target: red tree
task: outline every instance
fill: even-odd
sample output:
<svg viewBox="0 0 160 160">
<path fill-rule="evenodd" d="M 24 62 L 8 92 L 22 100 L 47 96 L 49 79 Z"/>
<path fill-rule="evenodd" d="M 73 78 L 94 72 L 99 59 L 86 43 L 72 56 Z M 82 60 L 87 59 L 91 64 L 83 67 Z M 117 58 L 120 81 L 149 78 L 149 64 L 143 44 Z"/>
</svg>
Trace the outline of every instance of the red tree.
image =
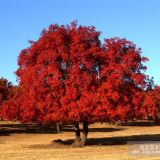
<svg viewBox="0 0 160 160">
<path fill-rule="evenodd" d="M 88 123 L 109 121 L 125 121 L 136 117 L 140 117 L 139 109 L 141 106 L 142 93 L 147 84 L 146 76 L 142 72 L 147 68 L 141 63 L 149 59 L 141 56 L 141 51 L 131 42 L 124 39 L 114 38 L 110 39 L 106 39 L 104 44 L 102 45 L 99 39 L 100 32 L 95 31 L 95 27 L 78 26 L 73 22 L 72 24 L 67 26 L 51 25 L 48 29 L 43 31 L 38 41 L 32 42 L 29 48 L 22 50 L 19 56 L 18 61 L 19 68 L 16 72 L 19 80 L 19 84 L 22 89 L 22 93 L 20 97 L 23 102 L 19 109 L 19 117 L 22 122 L 34 122 L 38 123 L 59 122 L 74 122 L 76 133 L 76 139 L 73 145 L 84 145 L 88 132 Z M 83 138 L 80 139 L 79 122 L 83 122 L 84 131 L 83 132 Z"/>
<path fill-rule="evenodd" d="M 12 95 L 12 91 L 13 85 L 9 82 L 6 80 L 8 79 L 1 78 L 0 81 L 0 106 L 2 106 L 3 102 L 7 100 L 10 95 L 11 93 Z"/>
<path fill-rule="evenodd" d="M 8 82 L 8 80 L 3 78 L 1 78 L 0 81 L 0 110 L 2 110 L 4 103 L 6 103 L 10 97 L 13 93 L 13 87 L 12 83 Z M 2 114 L 0 111 L 0 117 L 2 120 Z"/>
<path fill-rule="evenodd" d="M 22 122 L 22 118 L 20 116 L 20 112 L 22 107 L 21 107 L 23 104 L 23 98 L 24 100 L 23 95 L 25 94 L 22 94 L 20 87 L 16 86 L 12 86 L 9 91 L 11 92 L 9 93 L 7 98 L 3 103 L 0 111 L 1 117 L 4 120 L 16 121 L 21 120 Z"/>
<path fill-rule="evenodd" d="M 157 123 L 159 123 L 160 121 L 160 86 L 154 86 L 154 88 L 152 89 L 147 90 L 145 93 L 145 97 L 143 107 L 141 108 L 143 112 L 147 117 L 148 118 L 152 119 L 153 120 Z"/>
</svg>

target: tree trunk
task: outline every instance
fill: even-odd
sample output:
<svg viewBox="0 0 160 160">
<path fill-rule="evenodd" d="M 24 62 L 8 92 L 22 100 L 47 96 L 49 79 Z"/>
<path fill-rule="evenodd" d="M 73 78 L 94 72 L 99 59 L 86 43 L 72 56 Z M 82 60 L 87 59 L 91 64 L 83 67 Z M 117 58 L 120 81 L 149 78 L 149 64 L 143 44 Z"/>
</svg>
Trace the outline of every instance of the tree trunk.
<svg viewBox="0 0 160 160">
<path fill-rule="evenodd" d="M 60 124 L 58 123 L 56 123 L 57 134 L 58 133 L 62 132 L 61 131 L 60 128 Z"/>
<path fill-rule="evenodd" d="M 81 141 L 81 145 L 84 146 L 85 146 L 85 144 L 87 139 L 88 133 L 88 123 L 89 122 L 85 121 L 83 123 L 83 133 Z"/>
<path fill-rule="evenodd" d="M 75 140 L 72 144 L 73 147 L 80 147 L 81 145 L 80 131 L 79 124 L 78 122 L 74 122 L 74 126 L 75 134 L 76 138 L 75 136 Z"/>
<path fill-rule="evenodd" d="M 155 124 L 159 124 L 160 122 L 159 118 L 155 113 L 154 120 Z"/>
<path fill-rule="evenodd" d="M 79 123 L 77 122 L 74 123 L 75 134 L 76 136 L 75 140 L 72 144 L 73 147 L 81 147 L 85 146 L 86 140 L 87 140 L 88 130 L 88 123 L 89 122 L 85 121 L 83 123 L 83 134 L 81 139 L 80 132 Z"/>
</svg>

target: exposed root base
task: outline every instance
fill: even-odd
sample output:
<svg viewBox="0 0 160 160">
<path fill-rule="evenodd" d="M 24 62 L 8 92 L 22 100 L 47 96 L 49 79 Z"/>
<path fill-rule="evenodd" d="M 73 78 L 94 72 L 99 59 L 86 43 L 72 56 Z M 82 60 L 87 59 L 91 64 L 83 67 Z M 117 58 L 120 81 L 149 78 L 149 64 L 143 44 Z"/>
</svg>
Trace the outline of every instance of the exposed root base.
<svg viewBox="0 0 160 160">
<path fill-rule="evenodd" d="M 77 136 L 74 142 L 73 142 L 71 146 L 74 147 L 84 147 L 87 139 L 87 136 L 85 135 L 83 135 L 82 138 L 78 137 Z"/>
</svg>

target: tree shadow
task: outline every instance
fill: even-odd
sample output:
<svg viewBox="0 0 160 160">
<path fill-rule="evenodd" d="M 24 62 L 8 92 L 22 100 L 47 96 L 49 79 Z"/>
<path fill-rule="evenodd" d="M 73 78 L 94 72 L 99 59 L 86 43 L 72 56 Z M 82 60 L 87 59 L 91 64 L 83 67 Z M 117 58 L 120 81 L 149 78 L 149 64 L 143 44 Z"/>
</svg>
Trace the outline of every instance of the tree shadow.
<svg viewBox="0 0 160 160">
<path fill-rule="evenodd" d="M 18 123 L 14 124 L 9 124 L 5 123 L 7 124 L 0 124 L 0 136 L 8 136 L 12 134 L 55 134 L 57 133 L 56 124 L 52 124 L 48 126 L 37 126 L 34 124 L 24 124 Z M 152 122 L 129 122 L 126 124 L 124 124 L 118 127 L 106 127 L 108 126 L 101 128 L 89 128 L 89 132 L 111 132 L 122 131 L 127 129 L 128 128 L 124 126 L 151 126 L 156 125 Z M 63 125 L 59 128 L 61 128 L 61 132 L 74 132 L 74 126 L 72 125 L 66 124 L 68 125 Z M 88 141 L 89 143 L 89 140 Z"/>
<path fill-rule="evenodd" d="M 89 132 L 113 132 L 126 130 L 126 128 L 114 127 L 109 127 L 111 128 L 107 127 L 105 128 L 89 128 Z"/>
<path fill-rule="evenodd" d="M 34 124 L 0 124 L 0 136 L 9 136 L 11 134 L 55 134 L 57 133 L 56 124 L 53 124 L 49 126 L 37 126 Z M 109 128 L 105 127 L 107 128 L 89 128 L 89 132 L 112 132 L 124 130 L 126 129 L 124 128 L 117 127 Z M 72 125 L 63 125 L 59 128 L 61 128 L 61 133 L 64 132 L 74 132 L 74 126 Z M 82 132 L 82 129 L 81 130 Z"/>
<path fill-rule="evenodd" d="M 123 136 L 114 137 L 98 138 L 88 138 L 86 144 L 87 145 L 92 146 L 96 145 L 100 146 L 111 145 L 124 145 L 128 143 L 126 142 L 133 141 L 160 141 L 160 134 L 147 135 L 147 134 L 145 135 L 139 135 Z M 73 143 L 74 139 L 62 140 L 58 139 L 60 140 L 54 140 L 53 143 L 57 143 L 65 145 L 71 145 Z"/>
<path fill-rule="evenodd" d="M 160 126 L 160 124 L 156 123 L 153 121 L 133 121 L 131 122 L 122 123 L 119 125 L 124 126 L 135 126 L 144 127 L 142 126 L 146 127 L 155 126 Z"/>
<path fill-rule="evenodd" d="M 33 134 L 31 133 L 40 134 L 51 134 L 49 133 L 55 134 L 57 133 L 56 128 L 56 126 L 54 126 L 51 128 L 44 128 L 37 126 L 34 125 L 36 124 L 0 124 L 0 136 L 9 136 L 11 134 Z"/>
</svg>

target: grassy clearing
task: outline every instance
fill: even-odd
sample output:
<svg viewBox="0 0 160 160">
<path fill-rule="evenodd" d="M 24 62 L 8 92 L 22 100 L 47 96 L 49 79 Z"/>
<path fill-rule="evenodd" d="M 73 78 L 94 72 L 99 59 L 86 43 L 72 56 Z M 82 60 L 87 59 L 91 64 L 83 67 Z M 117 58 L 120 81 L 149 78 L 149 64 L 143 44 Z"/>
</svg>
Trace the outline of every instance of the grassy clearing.
<svg viewBox="0 0 160 160">
<path fill-rule="evenodd" d="M 83 148 L 75 148 L 69 147 L 73 140 L 74 135 L 72 126 L 67 126 L 63 127 L 63 132 L 57 135 L 53 127 L 52 130 L 45 132 L 39 129 L 35 128 L 31 125 L 21 125 L 20 123 L 16 123 L 8 122 L 10 123 L 2 122 L 0 125 L 0 160 L 77 160 L 138 160 L 160 160 L 160 156 L 151 156 L 141 156 L 143 157 L 128 156 L 128 148 L 127 141 L 132 140 L 148 140 L 160 140 L 160 126 L 147 125 L 143 124 L 137 126 L 137 124 L 133 126 L 120 126 L 116 127 L 112 125 L 104 124 L 98 124 L 90 125 L 90 131 L 88 139 L 87 146 Z M 54 141 L 60 139 L 59 143 Z"/>
</svg>

